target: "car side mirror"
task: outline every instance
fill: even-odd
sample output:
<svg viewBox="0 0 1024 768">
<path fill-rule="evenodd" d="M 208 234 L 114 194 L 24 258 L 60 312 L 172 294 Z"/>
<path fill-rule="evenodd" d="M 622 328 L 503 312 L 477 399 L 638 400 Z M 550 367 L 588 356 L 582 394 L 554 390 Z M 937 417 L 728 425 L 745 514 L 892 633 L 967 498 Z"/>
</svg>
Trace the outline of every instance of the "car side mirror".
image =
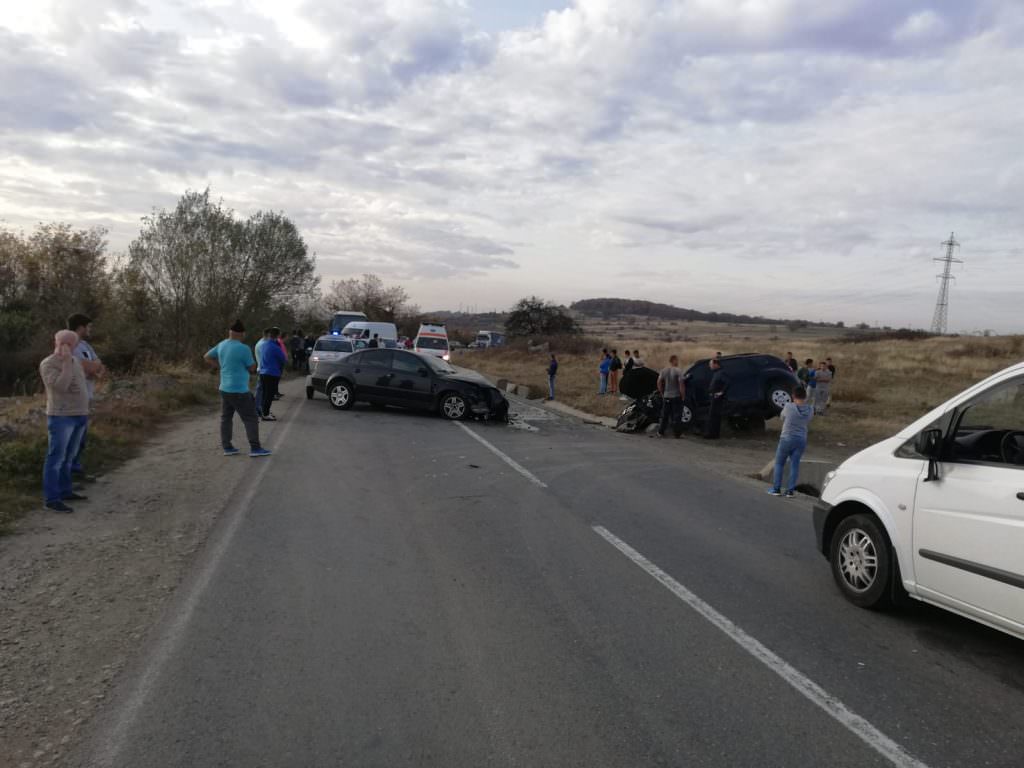
<svg viewBox="0 0 1024 768">
<path fill-rule="evenodd" d="M 915 451 L 925 458 L 932 459 L 936 459 L 940 458 L 942 446 L 942 438 L 943 434 L 941 430 L 936 428 L 925 429 L 915 437 Z"/>
<path fill-rule="evenodd" d="M 943 431 L 936 428 L 930 428 L 922 431 L 915 439 L 915 451 L 928 460 L 928 470 L 924 482 L 928 482 L 940 479 L 939 470 L 939 462 L 942 453 Z"/>
</svg>

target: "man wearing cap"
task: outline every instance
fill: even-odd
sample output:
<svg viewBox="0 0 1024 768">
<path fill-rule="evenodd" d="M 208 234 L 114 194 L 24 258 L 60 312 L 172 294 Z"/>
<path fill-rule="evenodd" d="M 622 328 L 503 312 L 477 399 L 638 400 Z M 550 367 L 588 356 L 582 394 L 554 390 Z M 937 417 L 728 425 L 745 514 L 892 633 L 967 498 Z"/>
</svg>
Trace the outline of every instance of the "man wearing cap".
<svg viewBox="0 0 1024 768">
<path fill-rule="evenodd" d="M 216 345 L 206 353 L 203 360 L 213 367 L 220 369 L 220 391 L 222 403 L 221 422 L 221 440 L 225 457 L 236 455 L 241 452 L 232 445 L 233 416 L 237 412 L 243 423 L 250 446 L 250 457 L 270 456 L 271 452 L 260 445 L 259 436 L 259 422 L 253 397 L 249 390 L 249 374 L 257 371 L 252 351 L 243 341 L 245 328 L 239 319 L 229 328 L 229 337 Z"/>
</svg>

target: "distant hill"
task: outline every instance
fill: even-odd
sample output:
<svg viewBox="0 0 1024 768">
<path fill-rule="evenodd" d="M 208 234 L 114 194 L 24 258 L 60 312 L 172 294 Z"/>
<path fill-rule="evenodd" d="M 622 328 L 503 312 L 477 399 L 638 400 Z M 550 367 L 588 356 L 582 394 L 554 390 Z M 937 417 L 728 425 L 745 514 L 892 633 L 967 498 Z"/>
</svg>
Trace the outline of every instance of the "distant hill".
<svg viewBox="0 0 1024 768">
<path fill-rule="evenodd" d="M 647 316 L 674 320 L 776 325 L 797 324 L 808 326 L 828 326 L 833 324 L 794 319 L 782 319 L 723 312 L 704 312 L 662 303 L 633 299 L 611 298 L 584 299 L 573 303 L 571 309 L 582 314 L 594 317 L 607 317 L 625 315 Z"/>
</svg>

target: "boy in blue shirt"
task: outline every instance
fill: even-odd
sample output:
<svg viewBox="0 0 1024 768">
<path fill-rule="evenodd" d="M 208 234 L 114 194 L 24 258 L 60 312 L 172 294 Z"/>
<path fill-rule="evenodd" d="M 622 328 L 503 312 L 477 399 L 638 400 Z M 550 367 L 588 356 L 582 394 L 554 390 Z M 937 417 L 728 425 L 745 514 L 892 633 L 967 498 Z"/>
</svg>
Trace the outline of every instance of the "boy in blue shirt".
<svg viewBox="0 0 1024 768">
<path fill-rule="evenodd" d="M 232 445 L 233 417 L 236 411 L 243 422 L 250 445 L 250 457 L 270 456 L 271 452 L 260 445 L 258 423 L 253 397 L 249 390 L 249 374 L 257 370 L 252 351 L 243 341 L 245 329 L 241 321 L 237 320 L 229 329 L 229 338 L 219 343 L 207 352 L 203 359 L 207 364 L 220 369 L 220 391 L 222 403 L 221 422 L 221 438 L 224 455 L 232 456 L 241 452 Z"/>
</svg>

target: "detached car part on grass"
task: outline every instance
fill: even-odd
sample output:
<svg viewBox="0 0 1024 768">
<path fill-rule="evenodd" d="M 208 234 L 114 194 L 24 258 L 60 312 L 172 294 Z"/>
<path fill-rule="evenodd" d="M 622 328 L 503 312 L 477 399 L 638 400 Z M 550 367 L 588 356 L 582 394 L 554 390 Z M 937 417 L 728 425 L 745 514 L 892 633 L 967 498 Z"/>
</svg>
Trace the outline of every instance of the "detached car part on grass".
<svg viewBox="0 0 1024 768">
<path fill-rule="evenodd" d="M 470 418 L 508 422 L 509 405 L 503 394 L 483 377 L 473 371 L 454 368 L 442 359 L 410 351 L 394 349 L 368 349 L 350 355 L 339 361 L 318 363 L 310 376 L 309 387 L 326 395 L 332 406 L 339 410 L 348 410 L 357 402 L 366 402 L 376 406 L 393 406 L 435 412 L 452 421 Z"/>
<path fill-rule="evenodd" d="M 792 391 L 800 382 L 781 359 L 770 355 L 756 354 L 739 354 L 718 358 L 729 383 L 723 418 L 736 431 L 763 430 L 764 421 L 777 416 L 785 405 L 792 401 Z M 662 399 L 657 392 L 658 371 L 650 368 L 633 368 L 624 375 L 619 386 L 621 392 L 635 400 L 620 413 L 616 429 L 625 432 L 641 432 L 660 418 Z M 702 428 L 710 408 L 709 386 L 711 378 L 710 359 L 702 359 L 685 370 L 686 395 L 680 420 L 684 431 Z"/>
</svg>

